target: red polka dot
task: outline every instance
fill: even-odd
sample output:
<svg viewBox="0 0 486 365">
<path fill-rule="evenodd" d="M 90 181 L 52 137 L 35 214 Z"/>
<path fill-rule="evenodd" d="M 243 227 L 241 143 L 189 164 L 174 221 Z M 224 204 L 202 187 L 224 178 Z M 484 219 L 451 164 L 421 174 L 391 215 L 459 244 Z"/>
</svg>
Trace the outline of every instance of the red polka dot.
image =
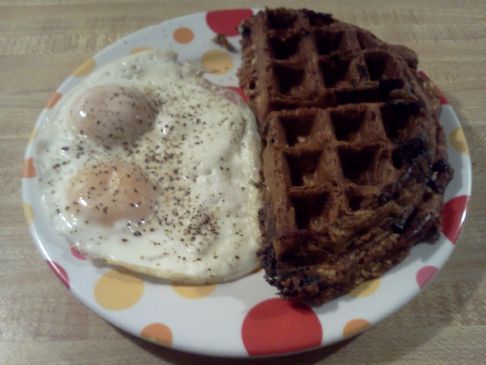
<svg viewBox="0 0 486 365">
<path fill-rule="evenodd" d="M 242 89 L 238 87 L 229 86 L 225 88 L 232 90 L 235 92 L 240 95 L 240 96 L 243 100 L 243 101 L 247 103 L 249 100 L 248 96 L 246 95 Z"/>
<path fill-rule="evenodd" d="M 65 270 L 62 266 L 55 262 L 54 261 L 46 260 L 46 262 L 52 270 L 65 286 L 65 287 L 69 289 L 70 287 L 69 278 Z"/>
<path fill-rule="evenodd" d="M 263 301 L 252 308 L 247 314 L 243 322 L 242 329 L 242 339 L 247 352 L 251 355 L 265 355 L 297 351 L 318 346 L 322 343 L 322 330 L 321 325 L 317 316 L 309 307 L 303 304 L 288 301 L 276 298 Z"/>
<path fill-rule="evenodd" d="M 420 70 L 421 71 L 417 71 L 417 75 L 423 80 L 425 81 L 429 80 L 429 77 L 428 76 L 424 71 Z"/>
<path fill-rule="evenodd" d="M 454 244 L 455 244 L 461 231 L 464 220 L 466 216 L 466 210 L 468 202 L 469 197 L 464 195 L 462 196 L 458 196 L 450 200 L 442 207 L 442 211 L 441 213 L 443 222 L 442 223 L 442 230 L 444 235 Z"/>
<path fill-rule="evenodd" d="M 24 160 L 23 178 L 31 178 L 36 177 L 36 171 L 35 166 L 33 160 L 33 158 L 28 158 Z"/>
<path fill-rule="evenodd" d="M 47 103 L 45 107 L 50 109 L 53 108 L 55 106 L 62 96 L 62 94 L 56 91 L 51 97 Z"/>
<path fill-rule="evenodd" d="M 439 270 L 436 267 L 432 266 L 425 266 L 418 271 L 416 275 L 416 280 L 419 287 L 422 288 L 430 281 Z"/>
<path fill-rule="evenodd" d="M 206 21 L 208 25 L 211 30 L 218 34 L 222 34 L 228 36 L 234 36 L 238 35 L 238 28 L 241 22 L 245 19 L 253 15 L 251 9 L 233 9 L 231 10 L 225 10 L 209 11 L 206 15 Z"/>
<path fill-rule="evenodd" d="M 86 258 L 76 247 L 72 245 L 71 248 L 71 252 L 74 257 L 80 260 L 86 260 Z"/>
<path fill-rule="evenodd" d="M 438 88 L 424 71 L 418 71 L 418 76 L 423 80 L 431 83 L 432 84 L 432 88 L 436 91 L 435 92 L 440 99 L 440 103 L 443 104 L 447 104 L 449 103 L 447 99 L 441 90 Z"/>
</svg>

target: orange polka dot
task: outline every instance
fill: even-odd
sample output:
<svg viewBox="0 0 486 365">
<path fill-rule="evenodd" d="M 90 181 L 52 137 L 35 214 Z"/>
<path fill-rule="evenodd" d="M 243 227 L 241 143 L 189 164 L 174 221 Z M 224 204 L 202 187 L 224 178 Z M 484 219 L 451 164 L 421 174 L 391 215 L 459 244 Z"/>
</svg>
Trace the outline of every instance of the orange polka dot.
<svg viewBox="0 0 486 365">
<path fill-rule="evenodd" d="M 33 158 L 28 158 L 24 160 L 23 178 L 32 178 L 36 176 L 36 172 L 35 167 L 33 162 Z"/>
<path fill-rule="evenodd" d="M 211 50 L 204 53 L 201 60 L 201 64 L 204 70 L 211 73 L 224 74 L 231 70 L 233 66 L 233 61 L 229 53 L 225 51 L 219 50 Z"/>
<path fill-rule="evenodd" d="M 34 219 L 34 213 L 32 207 L 29 203 L 24 202 L 23 205 L 24 214 L 27 222 L 29 225 L 32 224 L 32 223 Z"/>
<path fill-rule="evenodd" d="M 452 147 L 459 152 L 466 154 L 469 154 L 468 147 L 464 133 L 462 128 L 460 127 L 456 127 L 449 135 L 449 141 Z"/>
<path fill-rule="evenodd" d="M 133 49 L 130 52 L 130 54 L 134 54 L 150 50 L 152 49 L 148 47 L 138 47 Z"/>
<path fill-rule="evenodd" d="M 96 61 L 92 58 L 91 58 L 87 60 L 72 73 L 72 77 L 73 76 L 79 77 L 84 76 L 90 73 L 95 69 L 96 65 Z"/>
<path fill-rule="evenodd" d="M 173 32 L 173 37 L 176 42 L 181 44 L 185 44 L 189 43 L 193 40 L 194 36 L 194 34 L 192 30 L 186 27 L 182 27 L 177 29 Z"/>
<path fill-rule="evenodd" d="M 366 297 L 372 294 L 376 291 L 377 291 L 380 285 L 380 279 L 375 279 L 363 283 L 354 289 L 348 294 L 352 296 L 353 297 Z"/>
<path fill-rule="evenodd" d="M 347 322 L 343 330 L 343 337 L 350 337 L 356 335 L 364 330 L 370 326 L 369 322 L 363 319 L 362 319 L 357 318 Z"/>
<path fill-rule="evenodd" d="M 29 144 L 33 142 L 34 139 L 37 135 L 37 129 L 35 128 L 34 127 L 29 138 Z"/>
<path fill-rule="evenodd" d="M 62 94 L 56 91 L 51 97 L 47 103 L 45 107 L 50 109 L 53 108 L 55 106 L 62 96 Z"/>
<path fill-rule="evenodd" d="M 94 289 L 94 295 L 98 304 L 105 309 L 114 310 L 121 310 L 131 307 L 137 303 L 142 296 L 144 289 L 144 282 L 138 277 L 123 270 L 110 270 L 103 275 L 97 282 Z"/>
<path fill-rule="evenodd" d="M 176 293 L 185 298 L 190 299 L 198 299 L 203 298 L 208 296 L 215 290 L 216 286 L 214 285 L 204 285 L 194 286 L 178 284 L 172 283 L 172 287 Z"/>
<path fill-rule="evenodd" d="M 171 329 L 167 326 L 163 324 L 159 323 L 153 323 L 148 325 L 143 328 L 140 334 L 141 337 L 150 341 L 164 346 L 171 347 L 173 342 L 173 337 Z"/>
</svg>

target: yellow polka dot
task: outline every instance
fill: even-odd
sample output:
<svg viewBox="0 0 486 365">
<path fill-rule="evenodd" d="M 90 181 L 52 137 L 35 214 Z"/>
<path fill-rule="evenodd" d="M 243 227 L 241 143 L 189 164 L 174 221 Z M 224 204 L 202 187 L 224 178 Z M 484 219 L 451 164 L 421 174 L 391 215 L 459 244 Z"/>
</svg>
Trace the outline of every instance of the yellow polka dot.
<svg viewBox="0 0 486 365">
<path fill-rule="evenodd" d="M 181 44 L 185 44 L 189 43 L 193 40 L 194 36 L 194 34 L 192 30 L 188 28 L 184 27 L 183 27 L 176 29 L 173 34 L 173 37 L 176 42 Z"/>
<path fill-rule="evenodd" d="M 32 224 L 32 223 L 34 219 L 34 213 L 32 207 L 29 203 L 24 202 L 23 205 L 24 214 L 27 222 L 29 225 Z"/>
<path fill-rule="evenodd" d="M 144 289 L 144 283 L 140 278 L 125 271 L 110 270 L 101 277 L 96 284 L 94 291 L 94 295 L 97 302 L 102 308 L 113 310 L 120 310 L 128 308 L 136 304 L 142 296 Z"/>
<path fill-rule="evenodd" d="M 153 48 L 145 47 L 138 47 L 133 49 L 130 52 L 130 54 L 134 54 L 150 50 Z"/>
<path fill-rule="evenodd" d="M 47 106 L 45 107 L 50 109 L 54 107 L 60 99 L 62 96 L 62 94 L 58 92 L 54 92 L 50 99 L 49 100 L 46 105 Z"/>
<path fill-rule="evenodd" d="M 369 322 L 363 319 L 354 319 L 348 322 L 345 326 L 343 330 L 343 337 L 350 337 L 355 335 L 361 332 L 370 326 Z"/>
<path fill-rule="evenodd" d="M 24 160 L 23 178 L 32 178 L 36 176 L 36 171 L 35 166 L 33 160 L 33 158 L 28 158 Z"/>
<path fill-rule="evenodd" d="M 216 285 L 203 285 L 197 286 L 181 285 L 173 283 L 172 286 L 176 293 L 185 298 L 190 299 L 197 299 L 205 297 L 210 295 L 215 289 Z"/>
<path fill-rule="evenodd" d="M 37 129 L 35 128 L 34 127 L 29 138 L 29 144 L 33 142 L 33 141 L 37 135 Z"/>
<path fill-rule="evenodd" d="M 449 141 L 452 147 L 456 150 L 460 152 L 465 154 L 469 154 L 468 147 L 464 133 L 462 128 L 460 127 L 456 127 L 449 135 Z"/>
<path fill-rule="evenodd" d="M 202 66 L 204 70 L 211 73 L 222 74 L 226 73 L 231 70 L 233 66 L 233 62 L 231 57 L 229 53 L 225 51 L 219 50 L 210 50 L 203 54 L 201 61 Z"/>
<path fill-rule="evenodd" d="M 380 284 L 380 279 L 377 279 L 369 281 L 363 283 L 351 291 L 349 294 L 350 295 L 354 297 L 366 297 L 372 294 L 379 288 Z"/>
<path fill-rule="evenodd" d="M 79 77 L 84 76 L 90 73 L 94 70 L 96 66 L 96 61 L 92 58 L 91 58 L 86 61 L 73 72 L 72 75 L 73 76 Z"/>
<path fill-rule="evenodd" d="M 163 324 L 159 323 L 153 323 L 148 325 L 143 328 L 140 334 L 141 337 L 161 345 L 171 347 L 173 341 L 173 337 L 171 329 L 167 326 Z"/>
</svg>

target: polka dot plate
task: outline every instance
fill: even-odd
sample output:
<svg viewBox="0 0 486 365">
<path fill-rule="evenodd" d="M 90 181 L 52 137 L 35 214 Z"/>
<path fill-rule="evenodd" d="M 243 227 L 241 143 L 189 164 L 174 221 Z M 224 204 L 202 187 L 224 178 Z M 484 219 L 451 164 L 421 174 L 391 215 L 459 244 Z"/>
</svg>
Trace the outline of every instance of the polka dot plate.
<svg viewBox="0 0 486 365">
<path fill-rule="evenodd" d="M 297 352 L 331 344 L 357 334 L 389 315 L 411 300 L 438 271 L 452 252 L 464 220 L 471 187 L 471 169 L 467 146 L 461 126 L 452 108 L 443 96 L 440 121 L 447 136 L 449 157 L 456 174 L 445 192 L 442 234 L 434 244 L 422 243 L 413 248 L 410 255 L 400 264 L 381 278 L 365 283 L 348 294 L 322 306 L 311 307 L 304 304 L 294 304 L 277 298 L 274 289 L 265 282 L 262 270 L 230 283 L 197 287 L 169 284 L 106 266 L 95 266 L 53 230 L 41 210 L 40 193 L 36 176 L 34 148 L 36 134 L 59 99 L 84 77 L 97 68 L 120 57 L 149 48 L 174 50 L 182 61 L 189 60 L 201 65 L 208 72 L 206 76 L 211 82 L 238 90 L 236 72 L 240 64 L 240 54 L 228 52 L 211 41 L 215 34 L 225 34 L 233 45 L 238 48 L 237 24 L 252 13 L 252 9 L 238 9 L 195 14 L 170 20 L 141 30 L 122 39 L 90 58 L 72 73 L 53 95 L 40 115 L 25 154 L 23 184 L 23 197 L 25 214 L 34 240 L 49 266 L 67 288 L 81 301 L 112 324 L 132 334 L 165 346 L 198 353 L 227 356 L 246 356 L 269 355 Z"/>
</svg>

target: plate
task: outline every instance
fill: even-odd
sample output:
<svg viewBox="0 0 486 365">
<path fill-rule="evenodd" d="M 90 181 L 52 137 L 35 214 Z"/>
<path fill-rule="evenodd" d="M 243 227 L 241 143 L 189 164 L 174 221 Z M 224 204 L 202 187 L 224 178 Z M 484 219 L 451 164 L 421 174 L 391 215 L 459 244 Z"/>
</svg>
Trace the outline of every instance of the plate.
<svg viewBox="0 0 486 365">
<path fill-rule="evenodd" d="M 120 57 L 149 48 L 174 50 L 182 61 L 190 60 L 211 71 L 206 77 L 216 84 L 237 89 L 236 71 L 240 65 L 240 54 L 228 52 L 211 41 L 215 34 L 225 34 L 234 46 L 239 47 L 237 28 L 240 21 L 254 13 L 250 8 L 202 13 L 177 18 L 143 29 L 120 40 L 100 52 L 77 68 L 54 93 L 39 117 L 25 153 L 22 193 L 25 215 L 35 242 L 46 262 L 66 287 L 82 302 L 112 324 L 134 335 L 168 347 L 202 354 L 238 357 L 292 353 L 328 345 L 360 333 L 395 311 L 412 299 L 438 272 L 452 252 L 464 221 L 471 188 L 471 171 L 469 154 L 463 131 L 453 109 L 443 96 L 440 120 L 447 137 L 449 158 L 455 174 L 445 193 L 442 234 L 434 244 L 424 242 L 413 247 L 410 255 L 400 264 L 380 278 L 363 284 L 350 293 L 324 305 L 313 307 L 281 300 L 275 294 L 275 290 L 265 282 L 262 270 L 230 283 L 197 287 L 163 283 L 107 266 L 95 266 L 55 232 L 42 212 L 40 194 L 35 168 L 34 146 L 36 138 L 36 130 L 40 129 L 59 99 L 83 78 L 97 68 Z"/>
</svg>

